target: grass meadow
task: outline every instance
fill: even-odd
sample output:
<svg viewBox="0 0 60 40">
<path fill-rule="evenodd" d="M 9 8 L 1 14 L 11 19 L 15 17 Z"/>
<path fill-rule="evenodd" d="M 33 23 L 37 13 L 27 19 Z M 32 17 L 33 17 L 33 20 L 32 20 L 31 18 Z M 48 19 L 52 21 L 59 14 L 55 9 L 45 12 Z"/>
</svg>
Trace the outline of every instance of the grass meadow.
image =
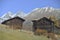
<svg viewBox="0 0 60 40">
<path fill-rule="evenodd" d="M 0 23 L 0 40 L 47 40 L 49 39 L 45 36 L 36 36 L 31 33 L 22 31 L 14 30 L 10 29 L 6 29 L 6 26 L 5 25 L 1 25 Z"/>
</svg>

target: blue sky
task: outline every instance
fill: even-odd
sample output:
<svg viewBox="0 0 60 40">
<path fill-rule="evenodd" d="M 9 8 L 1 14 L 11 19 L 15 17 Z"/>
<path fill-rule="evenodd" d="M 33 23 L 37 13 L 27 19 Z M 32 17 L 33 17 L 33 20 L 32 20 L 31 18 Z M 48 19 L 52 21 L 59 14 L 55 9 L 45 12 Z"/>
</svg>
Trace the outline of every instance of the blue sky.
<svg viewBox="0 0 60 40">
<path fill-rule="evenodd" d="M 45 7 L 47 6 L 56 8 L 60 8 L 60 0 L 0 0 L 0 16 L 9 11 L 10 11 L 14 13 L 16 13 L 18 11 L 22 11 L 26 13 L 30 12 L 31 11 L 36 8 L 40 8 Z"/>
</svg>

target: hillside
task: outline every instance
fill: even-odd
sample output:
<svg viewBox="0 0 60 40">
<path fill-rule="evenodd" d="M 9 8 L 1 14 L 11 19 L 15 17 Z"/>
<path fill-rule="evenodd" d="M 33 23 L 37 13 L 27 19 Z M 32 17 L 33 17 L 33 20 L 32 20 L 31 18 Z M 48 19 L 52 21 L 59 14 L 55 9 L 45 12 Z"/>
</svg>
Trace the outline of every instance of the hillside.
<svg viewBox="0 0 60 40">
<path fill-rule="evenodd" d="M 41 8 L 37 8 L 33 9 L 27 16 L 23 17 L 28 20 L 38 19 L 44 17 L 55 16 L 57 18 L 59 18 L 60 14 L 60 9 L 49 7 L 45 7 Z"/>
<path fill-rule="evenodd" d="M 35 36 L 32 34 L 27 32 L 16 30 L 8 29 L 7 30 L 5 25 L 1 25 L 0 23 L 0 40 L 49 40 L 45 37 L 47 36 Z"/>
</svg>

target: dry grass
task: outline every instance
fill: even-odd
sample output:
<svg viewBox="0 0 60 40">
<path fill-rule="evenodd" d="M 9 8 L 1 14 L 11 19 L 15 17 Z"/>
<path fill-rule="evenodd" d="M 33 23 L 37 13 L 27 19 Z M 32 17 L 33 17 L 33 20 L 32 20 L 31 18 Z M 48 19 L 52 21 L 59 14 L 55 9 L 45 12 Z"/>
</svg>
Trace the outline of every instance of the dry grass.
<svg viewBox="0 0 60 40">
<path fill-rule="evenodd" d="M 0 40 L 47 40 L 49 39 L 45 37 L 47 36 L 36 36 L 32 34 L 32 31 L 31 33 L 27 31 L 23 31 L 17 30 L 7 29 L 5 25 L 0 25 Z"/>
<path fill-rule="evenodd" d="M 9 28 L 6 28 L 9 26 L 1 25 L 0 23 L 0 40 L 50 40 L 46 37 L 46 33 L 44 37 L 43 35 L 37 36 L 33 35 L 33 32 L 22 30 L 13 30 Z M 36 30 L 39 32 L 47 32 L 44 30 Z M 52 33 L 48 34 L 53 38 L 54 35 Z M 60 39 L 60 35 L 59 34 L 57 39 L 59 40 Z"/>
</svg>

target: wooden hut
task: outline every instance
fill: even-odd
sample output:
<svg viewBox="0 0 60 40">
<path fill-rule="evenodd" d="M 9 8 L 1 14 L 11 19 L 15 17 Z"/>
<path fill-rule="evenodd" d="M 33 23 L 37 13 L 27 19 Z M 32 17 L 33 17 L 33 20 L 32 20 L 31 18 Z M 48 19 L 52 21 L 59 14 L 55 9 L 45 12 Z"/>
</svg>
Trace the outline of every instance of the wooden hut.
<svg viewBox="0 0 60 40">
<path fill-rule="evenodd" d="M 52 32 L 50 31 L 54 30 L 54 22 L 51 20 L 45 17 L 42 18 L 37 20 L 32 20 L 33 24 L 33 31 L 36 31 L 38 29 L 47 30 L 48 32 Z"/>
<path fill-rule="evenodd" d="M 18 17 L 15 17 L 4 21 L 1 23 L 10 27 L 8 28 L 17 29 L 22 29 L 23 22 L 25 21 L 25 20 L 17 16 Z"/>
</svg>

